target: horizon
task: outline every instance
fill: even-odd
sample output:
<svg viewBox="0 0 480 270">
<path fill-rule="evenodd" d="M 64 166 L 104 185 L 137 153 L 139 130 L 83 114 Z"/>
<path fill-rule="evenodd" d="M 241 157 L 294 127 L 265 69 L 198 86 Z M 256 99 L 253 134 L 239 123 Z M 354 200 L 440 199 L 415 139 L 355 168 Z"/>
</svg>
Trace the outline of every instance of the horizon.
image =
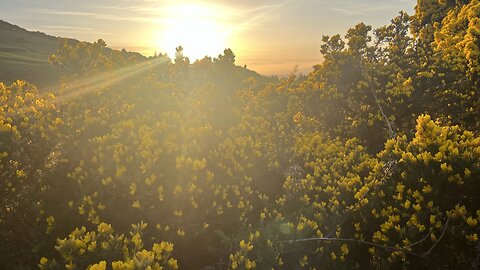
<svg viewBox="0 0 480 270">
<path fill-rule="evenodd" d="M 231 1 L 155 1 L 146 0 L 124 1 L 108 1 L 102 5 L 90 0 L 84 1 L 80 4 L 74 1 L 52 1 L 38 3 L 30 0 L 6 2 L 0 16 L 6 21 L 31 31 L 39 31 L 54 36 L 70 38 L 91 42 L 102 38 L 110 48 L 127 50 L 140 53 L 147 57 L 157 53 L 167 54 L 173 59 L 174 48 L 181 45 L 184 49 L 185 55 L 194 61 L 205 56 L 216 57 L 227 48 L 231 48 L 235 54 L 238 65 L 243 65 L 264 75 L 284 75 L 294 72 L 309 73 L 314 65 L 322 61 L 320 49 L 322 35 L 345 34 L 348 29 L 359 22 L 363 22 L 376 28 L 386 24 L 402 10 L 412 14 L 415 4 L 414 0 L 397 0 L 387 3 L 375 0 L 363 0 L 359 1 L 347 0 L 332 3 L 310 0 L 301 3 L 292 1 L 276 2 L 272 1 L 232 3 Z"/>
</svg>

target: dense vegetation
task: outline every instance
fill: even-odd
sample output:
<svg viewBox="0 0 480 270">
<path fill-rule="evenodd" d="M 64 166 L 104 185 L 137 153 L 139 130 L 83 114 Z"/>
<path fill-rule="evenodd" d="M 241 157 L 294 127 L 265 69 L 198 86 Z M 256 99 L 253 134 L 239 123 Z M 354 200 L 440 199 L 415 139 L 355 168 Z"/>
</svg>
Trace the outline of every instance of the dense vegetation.
<svg viewBox="0 0 480 270">
<path fill-rule="evenodd" d="M 418 0 L 414 16 L 401 13 L 386 26 L 374 30 L 363 22 L 350 29 L 345 36 L 325 36 L 320 48 L 325 60 L 305 77 L 292 76 L 274 81 L 266 79 L 235 65 L 235 55 L 228 49 L 216 59 L 207 58 L 191 63 L 179 47 L 173 64 L 164 56 L 141 61 L 130 58 L 127 54 L 106 49 L 104 42 L 65 44 L 49 61 L 63 72 L 64 82 L 55 93 L 40 93 L 35 86 L 22 81 L 8 85 L 0 84 L 0 257 L 2 268 L 9 269 L 223 269 L 469 269 L 480 267 L 480 112 L 479 88 L 480 54 L 480 1 Z"/>
</svg>

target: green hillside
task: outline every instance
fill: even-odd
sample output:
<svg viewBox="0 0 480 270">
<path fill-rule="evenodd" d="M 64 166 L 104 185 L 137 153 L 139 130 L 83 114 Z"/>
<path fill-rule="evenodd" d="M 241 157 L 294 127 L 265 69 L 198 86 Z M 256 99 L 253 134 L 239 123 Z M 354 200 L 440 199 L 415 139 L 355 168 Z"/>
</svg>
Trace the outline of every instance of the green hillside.
<svg viewBox="0 0 480 270">
<path fill-rule="evenodd" d="M 41 86 L 48 84 L 59 79 L 59 72 L 51 68 L 48 62 L 48 57 L 56 51 L 63 41 L 56 37 L 50 36 L 40 32 L 32 32 L 6 22 L 0 20 L 0 34 L 2 37 L 2 42 L 0 42 L 0 64 L 0 81 L 10 83 L 19 79 L 25 79 Z"/>
<path fill-rule="evenodd" d="M 0 81 L 9 84 L 20 79 L 28 81 L 42 88 L 57 84 L 61 76 L 60 70 L 52 67 L 48 60 L 51 55 L 55 54 L 64 42 L 66 40 L 72 47 L 81 41 L 73 39 L 56 37 L 40 32 L 29 31 L 13 24 L 0 20 L 0 35 L 3 39 L 0 43 Z M 140 61 L 147 59 L 143 55 L 133 52 L 129 52 L 121 52 Z M 106 51 L 111 52 L 116 51 L 106 47 Z"/>
</svg>

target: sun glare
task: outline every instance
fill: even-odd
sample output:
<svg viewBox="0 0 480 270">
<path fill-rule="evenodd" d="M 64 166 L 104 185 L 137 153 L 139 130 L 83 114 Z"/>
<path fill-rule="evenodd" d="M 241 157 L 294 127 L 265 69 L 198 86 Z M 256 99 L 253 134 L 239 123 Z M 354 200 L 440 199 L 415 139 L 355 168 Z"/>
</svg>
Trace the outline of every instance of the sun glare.
<svg viewBox="0 0 480 270">
<path fill-rule="evenodd" d="M 166 18 L 162 18 L 162 24 L 155 44 L 159 51 L 167 52 L 168 55 L 173 58 L 175 54 L 175 48 L 181 45 L 184 49 L 184 55 L 188 57 L 193 61 L 204 57 L 208 55 L 214 57 L 221 53 L 228 45 L 229 34 L 228 27 L 222 20 L 222 10 L 215 6 L 196 3 L 189 4 L 179 4 L 167 7 Z"/>
</svg>

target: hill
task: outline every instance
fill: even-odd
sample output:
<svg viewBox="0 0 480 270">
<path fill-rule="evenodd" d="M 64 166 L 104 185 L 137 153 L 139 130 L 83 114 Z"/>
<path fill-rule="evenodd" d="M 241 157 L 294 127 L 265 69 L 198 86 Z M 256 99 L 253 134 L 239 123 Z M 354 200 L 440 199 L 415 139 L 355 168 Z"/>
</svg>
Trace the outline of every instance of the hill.
<svg viewBox="0 0 480 270">
<path fill-rule="evenodd" d="M 0 76 L 0 80 L 6 83 L 10 83 L 18 79 L 24 79 L 39 85 L 45 85 L 59 79 L 59 72 L 51 68 L 48 62 L 48 57 L 56 51 L 63 42 L 60 38 L 52 36 L 39 32 L 34 32 L 28 31 L 22 28 L 4 21 L 0 20 L 0 35 L 2 38 L 0 45 Z"/>
<path fill-rule="evenodd" d="M 59 81 L 61 74 L 59 69 L 52 68 L 48 60 L 51 55 L 55 53 L 66 40 L 72 47 L 81 41 L 74 39 L 57 37 L 36 31 L 29 31 L 25 29 L 7 22 L 0 20 L 0 35 L 2 38 L 0 45 L 0 81 L 9 84 L 19 79 L 28 81 L 40 87 L 52 85 Z M 147 58 L 138 53 L 132 52 L 124 52 L 138 60 L 144 60 Z M 116 51 L 111 49 L 105 48 L 109 51 Z"/>
</svg>

